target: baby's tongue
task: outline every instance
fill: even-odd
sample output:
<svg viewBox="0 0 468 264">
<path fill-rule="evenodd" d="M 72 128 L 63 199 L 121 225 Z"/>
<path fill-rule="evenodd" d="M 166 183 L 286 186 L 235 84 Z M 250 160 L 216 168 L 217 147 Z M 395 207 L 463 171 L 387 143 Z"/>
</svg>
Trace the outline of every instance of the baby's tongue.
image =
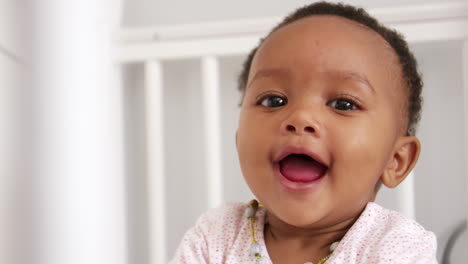
<svg viewBox="0 0 468 264">
<path fill-rule="evenodd" d="M 289 155 L 280 162 L 280 170 L 283 176 L 292 181 L 301 182 L 308 182 L 313 181 L 319 178 L 325 174 L 327 167 L 319 163 L 307 156 L 303 155 Z"/>
</svg>

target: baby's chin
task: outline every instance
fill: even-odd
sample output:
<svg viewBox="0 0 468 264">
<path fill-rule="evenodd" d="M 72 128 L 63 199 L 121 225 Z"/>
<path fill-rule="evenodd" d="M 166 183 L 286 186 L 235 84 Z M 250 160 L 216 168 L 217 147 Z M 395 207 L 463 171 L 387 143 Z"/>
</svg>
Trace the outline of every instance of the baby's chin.
<svg viewBox="0 0 468 264">
<path fill-rule="evenodd" d="M 266 209 L 269 223 L 275 225 L 280 225 L 284 227 L 313 230 L 326 231 L 346 229 L 346 228 L 351 226 L 359 217 L 362 211 L 365 207 L 365 204 L 361 206 L 350 206 L 346 208 L 336 208 L 331 201 L 327 203 L 327 199 L 323 200 L 319 203 L 311 204 L 310 202 L 302 201 L 287 201 L 287 199 L 280 199 L 270 204 L 268 203 L 262 202 Z"/>
<path fill-rule="evenodd" d="M 328 225 L 327 220 L 329 212 L 319 207 L 312 211 L 310 208 L 302 208 L 298 206 L 278 205 L 271 208 L 267 208 L 268 221 L 273 223 L 273 224 L 277 223 L 284 224 L 291 227 L 300 228 L 306 228 L 310 229 L 315 228 L 319 228 Z"/>
</svg>

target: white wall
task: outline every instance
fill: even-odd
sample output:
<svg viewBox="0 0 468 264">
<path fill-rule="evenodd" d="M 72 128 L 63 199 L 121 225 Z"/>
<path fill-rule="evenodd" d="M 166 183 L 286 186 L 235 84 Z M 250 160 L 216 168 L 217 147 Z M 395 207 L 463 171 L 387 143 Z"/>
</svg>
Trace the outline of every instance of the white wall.
<svg viewBox="0 0 468 264">
<path fill-rule="evenodd" d="M 160 1 L 136 0 L 129 0 L 124 2 L 123 26 L 129 27 L 146 26 L 150 26 L 166 24 L 174 24 L 198 22 L 204 21 L 233 20 L 248 18 L 277 17 L 281 17 L 295 9 L 301 6 L 315 1 L 296 0 L 280 1 L 257 0 L 253 1 L 247 0 L 228 1 L 210 0 L 186 1 L 182 0 Z M 436 2 L 459 2 L 460 0 L 384 0 L 377 1 L 370 0 L 344 0 L 343 2 L 370 8 L 394 6 L 406 5 Z M 331 2 L 339 2 L 335 0 Z"/>
<path fill-rule="evenodd" d="M 17 241 L 20 237 L 16 233 L 18 227 L 15 220 L 19 209 L 19 193 L 20 189 L 17 187 L 19 183 L 23 183 L 18 169 L 20 155 L 18 145 L 19 141 L 17 128 L 18 124 L 18 113 L 17 104 L 18 100 L 19 76 L 20 66 L 8 56 L 0 52 L 0 147 L 0 233 L 5 234 L 0 237 L 0 262 L 3 262 L 3 258 L 10 259 L 14 250 L 13 245 L 17 245 Z"/>
<path fill-rule="evenodd" d="M 463 97 L 462 68 L 462 42 L 449 42 L 414 45 L 414 48 L 423 72 L 425 84 L 423 95 L 425 99 L 422 118 L 418 135 L 422 144 L 422 152 L 416 168 L 416 216 L 419 222 L 437 234 L 439 245 L 444 247 L 449 236 L 455 227 L 466 218 L 466 201 L 467 193 L 465 181 L 465 162 L 464 135 L 466 131 L 464 130 Z M 464 250 L 453 251 L 459 261 L 453 263 L 460 263 L 468 258 L 468 252 Z M 468 247 L 467 240 L 467 232 L 464 233 L 464 241 L 460 241 L 459 246 L 464 245 L 464 249 Z"/>
<path fill-rule="evenodd" d="M 24 32 L 22 25 L 26 19 L 20 19 L 21 9 L 24 5 L 18 1 L 8 0 L 0 0 L 0 235 L 0 263 L 21 263 L 27 259 L 30 248 L 30 225 L 26 224 L 30 218 L 30 212 L 27 207 L 30 191 L 30 183 L 25 177 L 24 172 L 27 167 L 28 157 L 24 151 L 29 142 L 24 138 L 25 132 L 19 128 L 27 128 L 23 113 L 27 111 L 24 107 L 28 99 L 24 92 L 24 78 L 26 74 L 26 69 L 22 60 L 24 53 L 21 37 Z"/>
</svg>

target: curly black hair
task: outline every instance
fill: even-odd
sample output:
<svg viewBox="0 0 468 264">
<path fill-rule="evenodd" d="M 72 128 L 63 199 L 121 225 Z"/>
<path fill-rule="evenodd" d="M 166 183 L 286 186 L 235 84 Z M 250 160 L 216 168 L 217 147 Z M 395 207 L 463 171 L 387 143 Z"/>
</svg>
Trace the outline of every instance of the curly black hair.
<svg viewBox="0 0 468 264">
<path fill-rule="evenodd" d="M 333 15 L 349 19 L 365 26 L 376 32 L 388 42 L 398 56 L 402 71 L 403 81 L 406 87 L 407 91 L 406 111 L 408 120 L 407 126 L 406 135 L 415 135 L 417 124 L 420 119 L 422 104 L 422 98 L 421 93 L 423 85 L 422 79 L 417 67 L 417 62 L 414 56 L 410 50 L 407 43 L 402 35 L 396 31 L 388 28 L 384 26 L 366 12 L 363 8 L 359 8 L 341 3 L 330 3 L 321 1 L 300 8 L 288 16 L 274 28 L 270 32 L 266 37 L 261 39 L 258 45 L 248 54 L 238 79 L 238 87 L 241 92 L 243 98 L 249 75 L 250 68 L 255 54 L 266 38 L 279 29 L 295 21 L 315 15 Z"/>
</svg>

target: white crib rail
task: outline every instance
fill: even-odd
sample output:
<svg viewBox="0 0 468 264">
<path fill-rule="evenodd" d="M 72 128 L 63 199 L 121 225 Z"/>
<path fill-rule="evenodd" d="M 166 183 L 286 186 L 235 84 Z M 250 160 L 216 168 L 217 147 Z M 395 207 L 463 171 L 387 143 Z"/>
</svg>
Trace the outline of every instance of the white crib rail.
<svg viewBox="0 0 468 264">
<path fill-rule="evenodd" d="M 145 95 L 147 134 L 147 157 L 148 191 L 149 197 L 148 202 L 150 211 L 149 216 L 151 225 L 149 226 L 150 256 L 154 263 L 166 263 L 166 216 L 165 172 L 164 151 L 164 142 L 163 97 L 163 73 L 161 61 L 152 60 L 145 63 Z"/>
<path fill-rule="evenodd" d="M 220 114 L 219 91 L 219 64 L 217 58 L 212 56 L 207 56 L 202 58 L 201 62 L 203 94 L 204 102 L 204 130 L 205 158 L 205 165 L 207 178 L 208 200 L 209 207 L 212 208 L 220 204 L 222 200 L 222 190 L 223 188 L 221 175 L 221 135 Z"/>
<path fill-rule="evenodd" d="M 122 64 L 131 63 L 145 63 L 146 89 L 148 151 L 147 155 L 149 180 L 150 223 L 151 227 L 150 237 L 151 263 L 156 264 L 166 263 L 166 231 L 165 178 L 163 148 L 164 139 L 163 130 L 163 109 L 162 94 L 164 90 L 161 61 L 191 58 L 199 58 L 201 62 L 201 72 L 203 89 L 204 111 L 205 154 L 208 196 L 207 206 L 214 207 L 222 201 L 221 158 L 220 140 L 221 136 L 219 114 L 219 71 L 218 58 L 223 56 L 244 55 L 258 43 L 260 37 L 265 35 L 268 29 L 280 20 L 274 18 L 239 22 L 216 23 L 140 29 L 134 30 L 121 30 L 116 38 L 119 43 L 115 51 L 116 61 Z M 397 8 L 369 10 L 383 22 L 402 32 L 410 43 L 446 40 L 468 40 L 468 2 L 457 2 L 428 5 Z M 415 217 L 414 192 L 414 175 L 410 175 L 399 189 L 399 199 L 397 203 L 401 212 L 411 218 Z M 464 52 L 464 74 L 465 91 L 468 91 L 468 41 L 465 41 Z M 465 109 L 465 124 L 468 124 L 468 109 Z M 465 102 L 468 102 L 468 97 L 465 92 Z"/>
<path fill-rule="evenodd" d="M 413 170 L 402 183 L 395 189 L 397 202 L 397 206 L 400 212 L 409 218 L 415 219 L 415 191 L 414 187 L 415 183 L 415 176 Z"/>
<path fill-rule="evenodd" d="M 468 76 L 468 38 L 466 38 L 463 44 L 463 49 L 462 53 L 463 57 L 462 59 L 463 81 L 464 88 L 463 86 L 464 102 L 465 102 L 464 107 L 464 111 L 465 145 L 465 162 L 466 188 L 468 191 L 468 131 Z M 466 201 L 466 209 L 468 213 L 468 196 L 467 194 Z M 467 227 L 468 225 L 468 217 L 467 219 Z"/>
</svg>

